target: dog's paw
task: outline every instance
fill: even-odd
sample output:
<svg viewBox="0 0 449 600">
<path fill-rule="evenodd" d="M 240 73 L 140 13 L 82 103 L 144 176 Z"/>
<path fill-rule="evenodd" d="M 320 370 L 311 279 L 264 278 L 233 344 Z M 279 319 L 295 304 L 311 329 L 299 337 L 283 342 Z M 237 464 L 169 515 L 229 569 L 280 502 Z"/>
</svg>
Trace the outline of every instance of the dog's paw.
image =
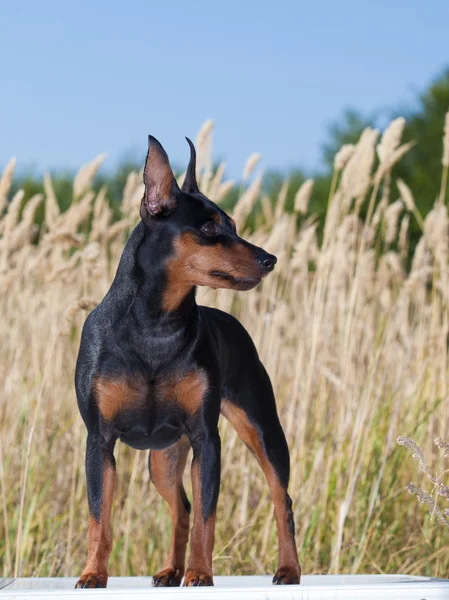
<svg viewBox="0 0 449 600">
<path fill-rule="evenodd" d="M 182 573 L 178 570 L 168 568 L 162 570 L 153 577 L 153 583 L 152 583 L 154 587 L 176 587 L 180 586 L 182 578 Z"/>
<path fill-rule="evenodd" d="M 84 573 L 80 578 L 76 584 L 74 589 L 95 588 L 106 588 L 107 584 L 108 576 L 106 573 Z"/>
<path fill-rule="evenodd" d="M 187 572 L 184 581 L 183 586 L 189 587 L 192 586 L 212 586 L 214 585 L 212 576 L 201 572 L 192 570 Z"/>
<path fill-rule="evenodd" d="M 300 583 L 301 571 L 299 567 L 280 567 L 276 572 L 273 578 L 273 585 L 287 585 L 298 584 Z"/>
</svg>

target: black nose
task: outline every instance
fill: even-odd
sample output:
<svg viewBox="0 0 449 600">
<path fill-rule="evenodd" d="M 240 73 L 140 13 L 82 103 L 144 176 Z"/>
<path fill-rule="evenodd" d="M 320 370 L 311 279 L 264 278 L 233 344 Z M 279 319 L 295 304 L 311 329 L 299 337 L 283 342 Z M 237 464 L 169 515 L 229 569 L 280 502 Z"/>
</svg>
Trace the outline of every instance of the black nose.
<svg viewBox="0 0 449 600">
<path fill-rule="evenodd" d="M 276 256 L 268 254 L 264 254 L 263 256 L 259 258 L 259 263 L 260 263 L 262 267 L 268 271 L 272 271 L 277 261 L 277 260 Z"/>
</svg>

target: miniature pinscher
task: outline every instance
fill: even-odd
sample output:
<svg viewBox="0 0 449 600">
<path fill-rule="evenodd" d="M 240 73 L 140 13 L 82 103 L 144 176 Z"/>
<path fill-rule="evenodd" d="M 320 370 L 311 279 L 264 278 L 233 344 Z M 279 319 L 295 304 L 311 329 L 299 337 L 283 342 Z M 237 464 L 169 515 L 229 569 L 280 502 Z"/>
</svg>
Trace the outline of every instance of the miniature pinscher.
<svg viewBox="0 0 449 600">
<path fill-rule="evenodd" d="M 196 305 L 195 294 L 197 285 L 238 290 L 250 290 L 275 268 L 276 257 L 238 237 L 233 219 L 199 191 L 196 179 L 196 152 L 190 139 L 190 161 L 182 187 L 178 187 L 165 150 L 154 137 L 149 136 L 149 147 L 144 169 L 145 190 L 140 209 L 141 220 L 131 233 L 123 252 L 114 281 L 104 299 L 89 315 L 84 325 L 75 376 L 75 385 L 79 409 L 87 429 L 86 468 L 89 518 L 87 563 L 76 588 L 106 587 L 108 578 L 108 560 L 112 544 L 110 520 L 116 473 L 114 449 L 117 439 L 138 450 L 150 449 L 149 468 L 152 482 L 169 505 L 172 522 L 171 550 L 165 567 L 153 577 L 153 586 L 179 586 L 184 575 L 184 586 L 213 586 L 212 559 L 217 500 L 219 495 L 221 446 L 218 425 L 220 412 L 226 417 L 258 461 L 266 477 L 273 502 L 279 542 L 279 566 L 273 579 L 274 584 L 299 584 L 301 573 L 296 550 L 292 502 L 287 492 L 290 468 L 288 447 L 278 417 L 272 385 L 249 334 L 234 317 L 217 309 Z M 190 558 L 185 572 L 185 559 L 189 530 L 190 505 L 183 486 L 182 478 L 190 446 L 194 450 L 191 471 L 194 509 Z"/>
</svg>

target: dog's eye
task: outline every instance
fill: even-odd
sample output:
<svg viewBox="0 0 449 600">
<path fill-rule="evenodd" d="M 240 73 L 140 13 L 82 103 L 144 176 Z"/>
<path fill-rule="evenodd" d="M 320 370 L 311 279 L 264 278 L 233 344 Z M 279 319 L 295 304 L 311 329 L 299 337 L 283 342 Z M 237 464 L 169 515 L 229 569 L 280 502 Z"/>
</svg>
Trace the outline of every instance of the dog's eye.
<svg viewBox="0 0 449 600">
<path fill-rule="evenodd" d="M 208 236 L 213 236 L 217 234 L 217 230 L 216 226 L 214 222 L 211 221 L 206 223 L 201 227 L 201 231 L 207 235 Z"/>
</svg>

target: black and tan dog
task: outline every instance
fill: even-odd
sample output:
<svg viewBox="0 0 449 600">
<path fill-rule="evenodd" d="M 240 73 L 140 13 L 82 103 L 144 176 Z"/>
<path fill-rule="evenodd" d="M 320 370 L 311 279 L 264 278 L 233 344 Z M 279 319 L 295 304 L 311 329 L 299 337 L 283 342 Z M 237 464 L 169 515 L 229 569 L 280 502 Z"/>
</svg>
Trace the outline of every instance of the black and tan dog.
<svg viewBox="0 0 449 600">
<path fill-rule="evenodd" d="M 190 557 L 184 580 L 186 586 L 213 585 L 212 564 L 215 518 L 220 481 L 220 438 L 217 428 L 220 412 L 227 418 L 258 461 L 267 479 L 274 505 L 280 549 L 279 566 L 273 579 L 276 584 L 299 584 L 300 572 L 295 543 L 292 504 L 287 491 L 290 470 L 288 448 L 278 417 L 271 383 L 248 333 L 235 318 L 216 309 L 198 306 L 195 300 L 196 285 L 247 291 L 256 286 L 275 266 L 276 258 L 239 237 L 232 219 L 198 190 L 195 174 L 195 149 L 189 139 L 191 159 L 181 190 L 175 180 L 165 151 L 156 139 L 150 136 L 144 175 L 145 190 L 141 205 L 141 220 L 130 235 L 109 292 L 85 321 L 77 364 L 75 382 L 79 408 L 88 431 L 86 455 L 87 489 L 90 515 L 87 564 L 76 588 L 106 587 L 108 577 L 108 559 L 112 544 L 110 519 L 115 480 L 114 445 L 118 439 L 139 450 L 150 449 L 149 466 L 152 481 L 169 506 L 172 520 L 172 544 L 166 567 L 152 578 L 154 586 L 179 586 L 185 571 L 185 557 L 188 538 L 190 505 L 183 486 L 182 477 L 189 449 L 193 448 L 192 479 L 194 512 Z"/>
</svg>

